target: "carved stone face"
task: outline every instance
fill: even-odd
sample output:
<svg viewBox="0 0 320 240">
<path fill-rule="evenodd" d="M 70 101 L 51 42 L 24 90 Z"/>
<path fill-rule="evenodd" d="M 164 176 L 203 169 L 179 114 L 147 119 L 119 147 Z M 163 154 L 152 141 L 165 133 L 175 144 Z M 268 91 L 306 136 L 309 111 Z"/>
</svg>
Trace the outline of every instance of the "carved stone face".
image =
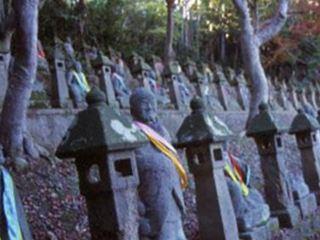
<svg viewBox="0 0 320 240">
<path fill-rule="evenodd" d="M 148 99 L 143 99 L 145 100 L 141 101 L 139 105 L 137 106 L 136 111 L 138 113 L 137 120 L 141 121 L 141 122 L 149 124 L 155 122 L 156 120 L 156 104 L 152 102 L 148 101 Z"/>
<path fill-rule="evenodd" d="M 134 119 L 138 121 L 142 122 L 146 124 L 151 124 L 153 123 L 158 119 L 156 118 L 157 114 L 157 105 L 154 96 L 148 91 L 142 88 L 140 88 L 133 92 L 133 93 L 130 98 L 130 103 L 131 113 Z"/>
</svg>

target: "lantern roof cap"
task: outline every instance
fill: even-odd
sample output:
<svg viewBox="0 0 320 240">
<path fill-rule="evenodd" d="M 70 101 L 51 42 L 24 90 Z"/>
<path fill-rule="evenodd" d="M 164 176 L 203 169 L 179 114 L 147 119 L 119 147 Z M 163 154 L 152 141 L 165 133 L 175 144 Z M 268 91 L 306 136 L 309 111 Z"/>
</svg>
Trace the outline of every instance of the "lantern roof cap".
<svg viewBox="0 0 320 240">
<path fill-rule="evenodd" d="M 57 157 L 66 158 L 75 157 L 90 153 L 95 154 L 98 150 L 113 151 L 127 150 L 136 148 L 147 142 L 145 135 L 136 127 L 133 124 L 128 118 L 116 111 L 111 107 L 106 104 L 106 98 L 103 92 L 96 87 L 93 87 L 86 97 L 88 108 L 78 113 L 66 133 L 62 141 L 58 147 L 56 153 Z"/>
<path fill-rule="evenodd" d="M 196 97 L 191 100 L 190 106 L 192 113 L 185 118 L 176 135 L 177 139 L 177 147 L 187 147 L 195 145 L 223 142 L 229 139 L 233 134 L 231 130 L 218 118 L 215 116 L 211 116 L 205 109 L 204 103 L 200 97 Z"/>
<path fill-rule="evenodd" d="M 287 128 L 285 124 L 278 115 L 273 115 L 270 113 L 268 104 L 262 102 L 259 106 L 259 114 L 258 114 L 253 118 L 248 126 L 246 134 L 249 137 L 253 137 L 261 135 L 273 135 L 287 131 Z"/>
<path fill-rule="evenodd" d="M 298 113 L 294 119 L 290 127 L 289 133 L 292 134 L 294 134 L 304 132 L 312 132 L 317 130 L 320 129 L 320 126 L 316 118 L 315 118 L 311 115 L 306 113 L 303 109 L 299 109 L 298 112 Z"/>
</svg>

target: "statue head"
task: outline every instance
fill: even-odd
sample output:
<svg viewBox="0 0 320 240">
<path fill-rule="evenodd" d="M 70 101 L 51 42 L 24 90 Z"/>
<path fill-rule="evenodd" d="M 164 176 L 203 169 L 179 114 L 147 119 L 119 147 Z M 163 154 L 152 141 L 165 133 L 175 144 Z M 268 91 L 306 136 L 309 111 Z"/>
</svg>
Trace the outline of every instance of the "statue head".
<svg viewBox="0 0 320 240">
<path fill-rule="evenodd" d="M 157 111 L 157 105 L 156 100 L 154 96 L 151 92 L 144 88 L 141 87 L 134 90 L 130 97 L 130 108 L 131 114 L 135 120 L 136 120 L 149 125 L 155 122 L 156 122 L 157 118 L 156 119 Z"/>
<path fill-rule="evenodd" d="M 75 54 L 74 49 L 72 43 L 72 41 L 70 37 L 68 37 L 67 36 L 66 41 L 64 44 L 65 51 L 68 56 L 73 57 L 74 57 Z"/>
<path fill-rule="evenodd" d="M 75 70 L 79 73 L 83 72 L 82 71 L 82 66 L 80 62 L 79 61 L 75 61 L 74 65 L 75 63 Z"/>
</svg>

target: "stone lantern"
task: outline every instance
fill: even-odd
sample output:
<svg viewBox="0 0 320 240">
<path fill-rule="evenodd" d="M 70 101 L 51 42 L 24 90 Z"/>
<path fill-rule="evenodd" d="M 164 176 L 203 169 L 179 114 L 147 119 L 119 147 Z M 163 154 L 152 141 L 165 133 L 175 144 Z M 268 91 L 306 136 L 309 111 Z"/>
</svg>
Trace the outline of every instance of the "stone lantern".
<svg viewBox="0 0 320 240">
<path fill-rule="evenodd" d="M 178 62 L 176 61 L 171 61 L 168 66 L 165 67 L 164 72 L 164 76 L 167 80 L 167 82 L 169 90 L 169 94 L 171 102 L 177 110 L 184 110 L 186 107 L 183 101 L 183 97 L 181 96 L 180 85 L 178 78 L 179 76 L 182 72 L 181 68 Z"/>
<path fill-rule="evenodd" d="M 106 105 L 106 96 L 100 91 L 95 86 L 87 96 L 88 108 L 77 115 L 59 146 L 57 150 L 56 155 L 61 158 L 76 158 L 75 163 L 78 171 L 80 190 L 81 194 L 85 196 L 87 205 L 90 230 L 92 239 L 111 239 L 120 240 L 129 239 L 138 240 L 138 211 L 137 188 L 139 181 L 134 151 L 135 148 L 139 147 L 147 141 L 144 135 L 128 120 Z"/>
<path fill-rule="evenodd" d="M 191 100 L 191 106 L 192 112 L 183 122 L 177 134 L 177 148 L 185 148 L 188 164 L 190 171 L 194 176 L 195 181 L 197 208 L 197 213 L 199 221 L 200 233 L 201 239 L 206 240 L 212 239 L 227 240 L 233 240 L 238 239 L 238 231 L 236 219 L 231 199 L 224 174 L 225 161 L 223 151 L 223 145 L 232 133 L 226 128 L 222 128 L 221 124 L 217 124 L 217 119 L 209 116 L 204 110 L 203 104 L 199 98 Z"/>
<path fill-rule="evenodd" d="M 320 160 L 318 156 L 319 152 L 319 135 L 317 134 L 320 126 L 317 120 L 313 117 L 303 112 L 300 108 L 297 115 L 294 119 L 291 125 L 289 133 L 295 135 L 298 147 L 299 148 L 301 157 L 303 174 L 306 182 L 312 192 L 315 193 L 317 200 L 319 206 L 320 203 Z"/>
<path fill-rule="evenodd" d="M 260 154 L 260 162 L 264 179 L 264 190 L 266 198 L 266 201 L 270 207 L 272 216 L 278 217 L 281 227 L 294 227 L 300 220 L 298 208 L 295 206 L 292 192 L 292 188 L 288 180 L 287 171 L 285 165 L 283 140 L 282 135 L 287 129 L 281 124 L 279 120 L 273 117 L 269 112 L 267 104 L 260 104 L 259 109 L 260 113 L 253 118 L 247 129 L 247 137 L 253 137 L 257 145 L 259 156 Z"/>
<path fill-rule="evenodd" d="M 101 90 L 105 93 L 107 102 L 108 105 L 116 107 L 120 107 L 116 99 L 115 92 L 113 86 L 111 77 L 112 75 L 112 68 L 114 64 L 108 57 L 103 55 L 104 54 L 100 51 L 99 51 L 97 59 L 93 62 L 93 65 L 99 77 L 99 86 Z"/>
<path fill-rule="evenodd" d="M 152 70 L 152 69 L 149 64 L 146 63 L 142 57 L 140 57 L 137 61 L 136 65 L 133 66 L 133 70 L 132 73 L 137 77 L 135 78 L 139 81 L 139 85 L 149 90 L 150 91 L 152 91 L 152 89 L 148 79 L 149 77 L 149 75 Z"/>
<path fill-rule="evenodd" d="M 53 107 L 64 108 L 68 108 L 72 106 L 72 105 L 69 93 L 69 88 L 67 83 L 66 74 L 66 69 L 65 58 L 63 50 L 59 44 L 57 42 L 54 49 L 54 66 L 55 72 L 54 70 L 53 89 L 53 94 L 52 105 Z"/>
<path fill-rule="evenodd" d="M 225 111 L 230 110 L 229 101 L 228 103 L 227 95 L 227 91 L 226 86 L 227 80 L 224 74 L 223 69 L 220 65 L 216 64 L 215 65 L 215 77 L 214 82 L 215 88 L 217 92 L 218 98 Z"/>
</svg>

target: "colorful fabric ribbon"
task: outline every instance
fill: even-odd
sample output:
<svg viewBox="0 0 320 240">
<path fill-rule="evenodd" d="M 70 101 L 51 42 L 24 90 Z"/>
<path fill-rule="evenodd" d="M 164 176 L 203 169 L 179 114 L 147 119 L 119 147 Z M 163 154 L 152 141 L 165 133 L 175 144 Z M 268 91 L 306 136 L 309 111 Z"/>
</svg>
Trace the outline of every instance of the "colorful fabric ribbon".
<svg viewBox="0 0 320 240">
<path fill-rule="evenodd" d="M 243 179 L 243 174 L 241 169 L 238 163 L 234 157 L 231 153 L 228 153 L 228 156 L 230 160 L 231 164 L 231 166 L 228 162 L 225 167 L 225 171 L 234 182 L 240 185 L 241 190 L 244 196 L 248 196 L 249 194 L 249 189 L 245 183 Z"/>
<path fill-rule="evenodd" d="M 90 91 L 90 87 L 86 79 L 85 75 L 81 72 L 82 73 L 77 73 L 76 71 L 72 71 L 72 73 L 75 77 L 78 84 L 83 90 L 83 91 L 88 92 Z"/>
<path fill-rule="evenodd" d="M 155 147 L 169 158 L 174 165 L 180 177 L 180 181 L 182 188 L 186 188 L 188 185 L 188 179 L 187 174 L 184 168 L 180 162 L 179 159 L 178 154 L 176 150 L 166 139 L 161 136 L 151 128 L 145 124 L 137 121 L 134 122 L 137 127 L 143 131 L 150 141 Z"/>
<path fill-rule="evenodd" d="M 8 238 L 10 240 L 23 240 L 22 233 L 19 222 L 19 220 L 16 203 L 15 199 L 15 195 L 14 184 L 12 178 L 9 173 L 5 168 L 1 166 L 0 169 L 1 170 L 4 189 L 2 197 L 3 197 L 3 205 L 4 213 L 6 220 L 7 224 Z"/>
</svg>

